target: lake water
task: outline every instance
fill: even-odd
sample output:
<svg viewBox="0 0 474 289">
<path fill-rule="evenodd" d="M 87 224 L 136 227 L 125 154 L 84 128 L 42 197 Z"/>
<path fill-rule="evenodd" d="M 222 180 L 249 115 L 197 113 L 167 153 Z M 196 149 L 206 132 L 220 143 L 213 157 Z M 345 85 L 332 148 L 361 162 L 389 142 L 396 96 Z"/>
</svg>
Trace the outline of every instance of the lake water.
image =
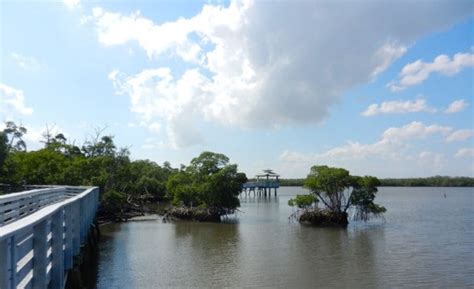
<svg viewBox="0 0 474 289">
<path fill-rule="evenodd" d="M 162 223 L 160 219 L 115 224 L 104 228 L 97 264 L 95 289 L 118 288 L 282 288 L 474 288 L 474 188 L 380 188 L 377 201 L 388 209 L 384 221 L 377 220 L 366 223 L 351 223 L 347 229 L 327 228 L 317 228 L 289 222 L 288 217 L 292 210 L 286 203 L 292 195 L 304 193 L 303 188 L 283 187 L 278 192 L 278 197 L 269 199 L 241 198 L 241 212 L 237 218 L 221 224 L 184 222 Z"/>
</svg>

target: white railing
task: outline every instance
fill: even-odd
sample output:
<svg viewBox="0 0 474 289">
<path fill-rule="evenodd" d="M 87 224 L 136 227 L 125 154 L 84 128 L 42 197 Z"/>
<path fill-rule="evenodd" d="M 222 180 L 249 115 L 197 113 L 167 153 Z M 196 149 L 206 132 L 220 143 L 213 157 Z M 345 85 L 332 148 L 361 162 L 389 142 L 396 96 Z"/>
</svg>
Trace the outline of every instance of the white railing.
<svg viewBox="0 0 474 289">
<path fill-rule="evenodd" d="M 30 288 L 41 289 L 47 288 L 63 289 L 65 272 L 73 267 L 73 257 L 80 252 L 80 247 L 85 241 L 90 227 L 94 220 L 98 205 L 99 191 L 97 187 L 56 187 L 34 190 L 0 196 L 0 289 Z"/>
</svg>

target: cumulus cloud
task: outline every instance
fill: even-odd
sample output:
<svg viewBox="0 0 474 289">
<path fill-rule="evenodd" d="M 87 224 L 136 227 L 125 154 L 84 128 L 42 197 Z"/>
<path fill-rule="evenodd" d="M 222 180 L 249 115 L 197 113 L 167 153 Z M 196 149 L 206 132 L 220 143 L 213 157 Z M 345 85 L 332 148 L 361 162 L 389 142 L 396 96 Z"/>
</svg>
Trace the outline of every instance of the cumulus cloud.
<svg viewBox="0 0 474 289">
<path fill-rule="evenodd" d="M 461 148 L 456 152 L 455 157 L 459 158 L 470 157 L 474 157 L 474 148 Z"/>
<path fill-rule="evenodd" d="M 424 125 L 422 122 L 414 121 L 402 127 L 393 127 L 388 129 L 384 131 L 383 135 L 383 139 L 394 140 L 399 141 L 403 140 L 420 138 L 424 138 L 428 136 L 436 134 L 440 134 L 445 136 L 453 130 L 452 128 L 447 126 L 433 125 Z"/>
<path fill-rule="evenodd" d="M 407 47 L 402 45 L 397 45 L 394 43 L 388 43 L 381 47 L 375 54 L 375 58 L 379 59 L 380 64 L 373 70 L 372 75 L 374 77 L 386 70 L 393 62 L 402 56 L 407 52 Z"/>
<path fill-rule="evenodd" d="M 383 132 L 379 141 L 369 144 L 362 144 L 358 142 L 350 141 L 343 145 L 330 149 L 323 153 L 312 154 L 310 158 L 317 159 L 342 158 L 347 158 L 351 159 L 364 158 L 376 155 L 382 155 L 394 157 L 401 157 L 399 150 L 404 147 L 406 143 L 418 139 L 422 139 L 434 135 L 446 136 L 453 129 L 450 127 L 435 125 L 426 125 L 420 122 L 415 121 L 401 127 L 392 127 L 387 129 Z M 287 161 L 301 160 L 303 158 L 301 154 L 287 151 L 281 155 L 281 159 Z"/>
<path fill-rule="evenodd" d="M 451 103 L 444 111 L 444 113 L 448 114 L 460 112 L 462 111 L 470 105 L 463 99 L 460 100 L 456 100 Z"/>
<path fill-rule="evenodd" d="M 462 129 L 453 132 L 447 136 L 446 141 L 447 142 L 452 142 L 463 141 L 468 139 L 473 136 L 474 136 L 474 130 L 470 129 Z"/>
<path fill-rule="evenodd" d="M 418 112 L 435 112 L 436 109 L 429 107 L 425 99 L 418 99 L 414 100 L 409 100 L 405 101 L 399 100 L 382 102 L 381 104 L 373 104 L 369 105 L 365 111 L 360 114 L 367 117 L 381 114 L 409 113 Z"/>
<path fill-rule="evenodd" d="M 400 127 L 392 127 L 385 130 L 378 141 L 371 143 L 364 143 L 349 141 L 345 144 L 330 149 L 323 152 L 301 152 L 286 150 L 281 153 L 279 159 L 286 165 L 296 165 L 305 171 L 310 166 L 316 164 L 326 164 L 346 167 L 358 171 L 363 167 L 364 171 L 359 173 L 365 174 L 369 173 L 377 175 L 397 176 L 407 176 L 410 172 L 419 175 L 421 171 L 427 175 L 436 174 L 443 171 L 449 164 L 442 153 L 426 151 L 416 152 L 416 144 L 430 137 L 440 137 L 447 141 L 453 138 L 457 138 L 457 140 L 466 139 L 466 131 L 472 136 L 472 130 L 460 130 L 453 132 L 453 128 L 439 125 L 426 125 L 420 122 L 415 121 Z M 469 154 L 469 149 L 461 149 L 455 156 L 465 156 Z M 452 170 L 457 172 L 459 168 Z"/>
<path fill-rule="evenodd" d="M 175 57 L 184 63 L 184 72 L 177 72 L 165 67 L 145 70 L 135 75 L 122 77 L 119 87 L 122 93 L 129 94 L 132 104 L 132 110 L 148 121 L 160 120 L 170 136 L 178 140 L 184 133 L 176 131 L 187 126 L 176 123 L 181 120 L 190 125 L 187 130 L 198 129 L 195 124 L 203 119 L 233 126 L 252 128 L 259 127 L 272 128 L 302 123 L 319 123 L 328 115 L 330 107 L 339 100 L 343 92 L 359 84 L 368 82 L 381 73 L 406 52 L 408 46 L 420 36 L 435 30 L 443 28 L 471 14 L 469 1 L 441 2 L 436 4 L 420 2 L 415 3 L 382 1 L 367 1 L 363 3 L 346 2 L 342 11 L 339 4 L 328 1 L 305 1 L 268 3 L 263 1 L 232 1 L 227 7 L 208 4 L 195 16 L 164 23 L 156 23 L 137 12 L 128 15 L 107 11 L 102 8 L 95 8 L 89 20 L 95 27 L 99 42 L 106 46 L 123 45 L 136 42 L 152 60 L 162 57 Z M 199 132 L 193 130 L 183 143 L 193 144 L 193 139 L 200 139 Z M 187 97 L 179 95 L 182 90 Z"/>
<path fill-rule="evenodd" d="M 109 74 L 109 78 L 113 81 L 118 93 L 124 93 L 130 95 L 131 105 L 131 110 L 141 116 L 145 125 L 153 132 L 160 132 L 163 123 L 166 124 L 166 131 L 168 135 L 170 143 L 173 147 L 185 147 L 196 143 L 200 143 L 203 139 L 193 120 L 198 112 L 202 107 L 201 103 L 205 102 L 206 79 L 195 70 L 188 70 L 179 80 L 175 82 L 169 68 L 147 69 L 134 76 L 130 76 L 120 75 L 116 70 Z M 200 101 L 194 98 L 196 94 L 202 97 Z"/>
<path fill-rule="evenodd" d="M 388 85 L 392 91 L 399 91 L 411 86 L 419 84 L 423 82 L 432 74 L 437 73 L 443 75 L 450 76 L 459 73 L 462 69 L 474 66 L 474 53 L 458 53 L 451 57 L 443 54 L 438 56 L 431 62 L 424 62 L 420 60 L 408 64 L 404 66 L 399 74 L 399 78 L 397 81 L 389 83 Z"/>
<path fill-rule="evenodd" d="M 25 99 L 23 91 L 9 86 L 2 83 L 0 83 L 0 113 L 8 118 L 13 116 L 14 114 L 29 115 L 33 113 L 33 109 L 25 104 Z"/>
</svg>

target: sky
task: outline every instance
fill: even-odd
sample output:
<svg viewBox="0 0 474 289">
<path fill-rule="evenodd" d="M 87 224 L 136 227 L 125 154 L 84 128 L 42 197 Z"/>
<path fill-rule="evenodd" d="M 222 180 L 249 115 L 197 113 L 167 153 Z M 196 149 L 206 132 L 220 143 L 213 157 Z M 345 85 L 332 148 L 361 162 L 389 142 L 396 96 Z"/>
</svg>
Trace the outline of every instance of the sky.
<svg viewBox="0 0 474 289">
<path fill-rule="evenodd" d="M 474 3 L 470 1 L 114 1 L 0 1 L 0 121 L 14 120 L 29 129 L 25 137 L 29 150 L 39 149 L 44 131 L 63 132 L 70 142 L 80 144 L 98 129 L 104 129 L 104 134 L 113 135 L 117 146 L 130 148 L 132 159 L 150 159 L 160 164 L 167 160 L 175 167 L 188 162 L 204 150 L 226 154 L 249 177 L 269 167 L 286 178 L 305 177 L 312 165 L 327 165 L 347 168 L 352 174 L 385 177 L 423 177 L 435 175 L 474 176 Z"/>
</svg>

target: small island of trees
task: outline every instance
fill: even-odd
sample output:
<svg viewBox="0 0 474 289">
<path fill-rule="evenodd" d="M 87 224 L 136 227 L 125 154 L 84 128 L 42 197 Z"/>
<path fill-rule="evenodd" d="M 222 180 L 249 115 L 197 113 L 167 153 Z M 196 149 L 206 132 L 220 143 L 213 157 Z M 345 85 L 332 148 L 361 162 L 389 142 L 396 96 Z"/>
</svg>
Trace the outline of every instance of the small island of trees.
<svg viewBox="0 0 474 289">
<path fill-rule="evenodd" d="M 348 171 L 342 168 L 336 168 L 325 166 L 313 166 L 304 184 L 310 191 L 311 195 L 299 195 L 294 198 L 289 200 L 288 205 L 297 207 L 296 212 L 291 217 L 296 218 L 299 222 L 322 226 L 347 226 L 349 222 L 349 210 L 354 210 L 354 219 L 366 221 L 371 217 L 380 217 L 386 210 L 383 206 L 377 205 L 374 201 L 377 191 L 377 187 L 381 183 L 376 177 L 368 176 L 361 177 L 357 176 L 351 176 Z M 323 207 L 318 207 L 321 201 Z"/>
<path fill-rule="evenodd" d="M 210 152 L 203 152 L 196 158 L 192 159 L 190 165 L 171 175 L 167 182 L 168 197 L 173 205 L 167 213 L 168 215 L 183 219 L 192 219 L 200 221 L 220 221 L 220 217 L 223 215 L 233 214 L 240 205 L 239 197 L 243 185 L 247 180 L 246 174 L 237 172 L 237 164 L 229 164 L 229 158 L 222 154 Z"/>
</svg>

